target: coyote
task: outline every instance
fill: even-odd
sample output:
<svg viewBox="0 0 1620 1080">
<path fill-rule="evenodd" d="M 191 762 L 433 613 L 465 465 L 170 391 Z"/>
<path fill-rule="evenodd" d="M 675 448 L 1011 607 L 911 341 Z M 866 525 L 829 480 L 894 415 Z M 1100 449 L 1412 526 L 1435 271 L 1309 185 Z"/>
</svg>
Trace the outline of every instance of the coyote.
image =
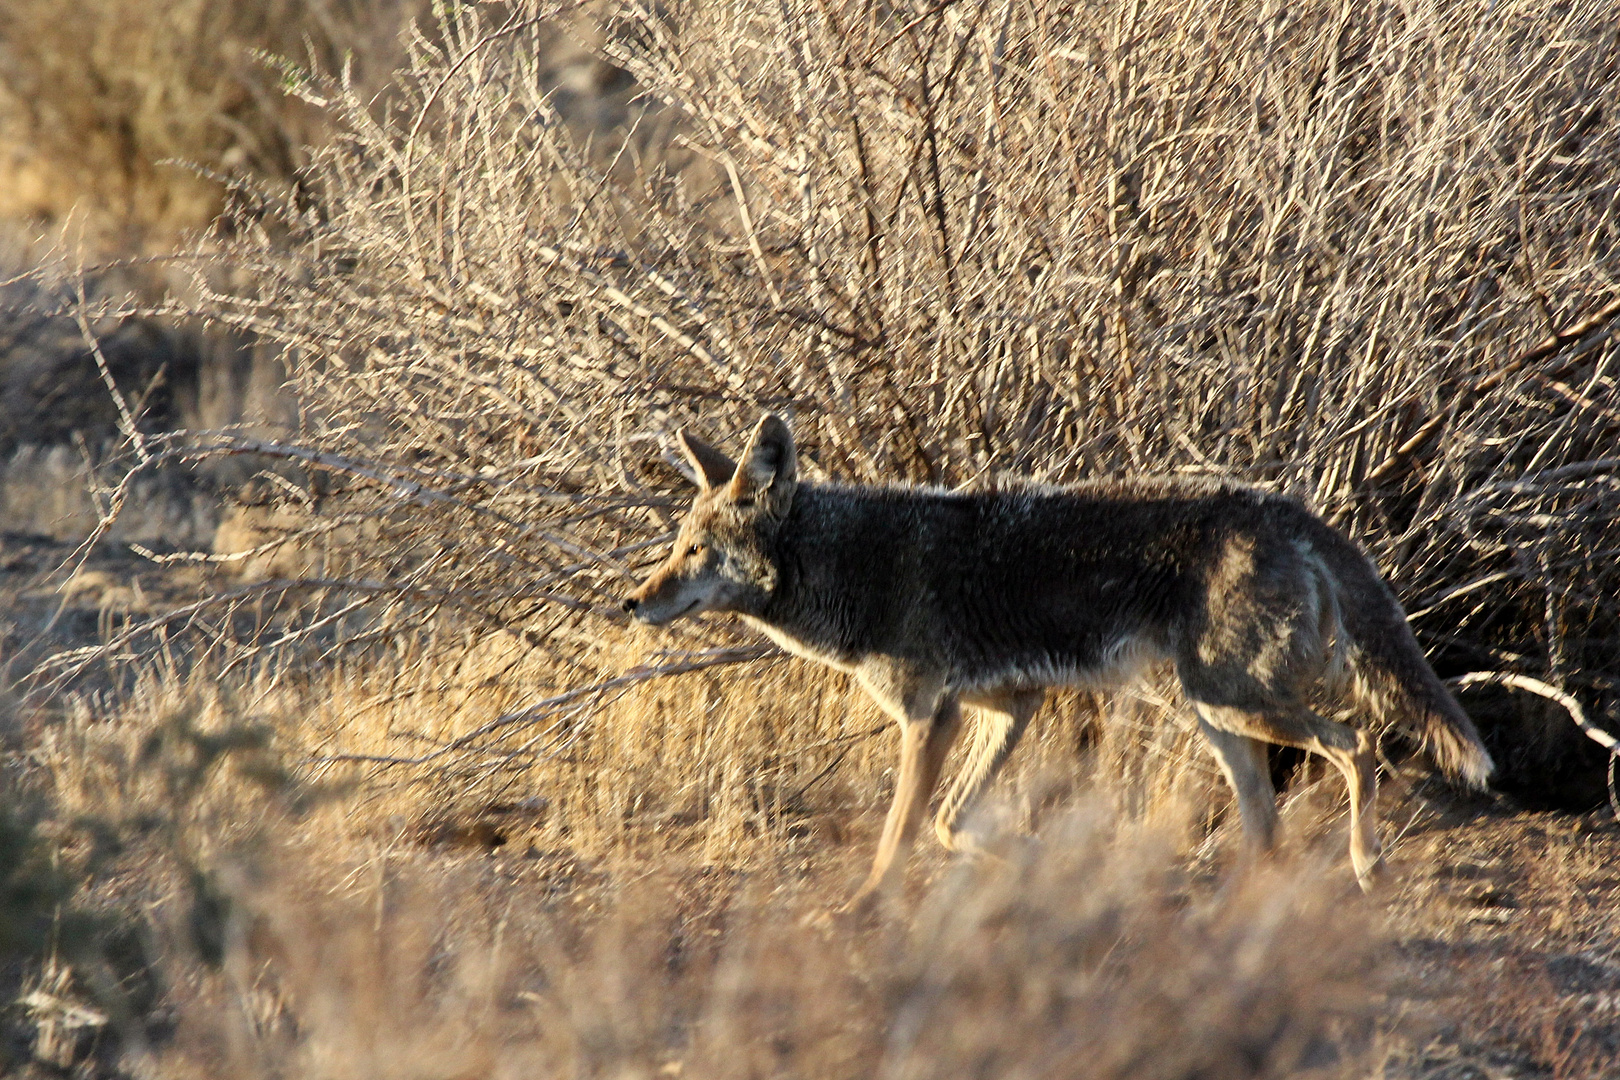
<svg viewBox="0 0 1620 1080">
<path fill-rule="evenodd" d="M 1270 848 L 1278 821 L 1265 744 L 1298 747 L 1323 756 L 1343 774 L 1350 796 L 1350 856 L 1359 884 L 1369 890 L 1383 867 L 1376 821 L 1375 736 L 1319 715 L 1305 704 L 1317 687 L 1370 713 L 1377 730 L 1386 719 L 1403 725 L 1451 777 L 1482 788 L 1494 767 L 1471 722 L 1426 662 L 1398 603 L 1370 561 L 1346 538 L 1291 499 L 1224 480 L 1157 478 L 960 493 L 933 488 L 801 482 L 794 443 L 784 421 L 768 414 L 757 426 L 739 464 L 683 430 L 675 437 L 701 489 L 668 558 L 622 605 L 638 620 L 655 626 L 704 611 L 736 612 L 790 652 L 851 673 L 902 728 L 896 790 L 871 871 L 850 906 L 863 906 L 896 883 L 968 704 L 980 714 L 974 749 L 934 817 L 938 837 L 950 849 L 973 846 L 962 820 L 1015 746 L 1050 685 L 1105 687 L 1125 682 L 1153 663 L 1170 662 L 1236 799 L 1246 840 L 1253 851 Z"/>
</svg>

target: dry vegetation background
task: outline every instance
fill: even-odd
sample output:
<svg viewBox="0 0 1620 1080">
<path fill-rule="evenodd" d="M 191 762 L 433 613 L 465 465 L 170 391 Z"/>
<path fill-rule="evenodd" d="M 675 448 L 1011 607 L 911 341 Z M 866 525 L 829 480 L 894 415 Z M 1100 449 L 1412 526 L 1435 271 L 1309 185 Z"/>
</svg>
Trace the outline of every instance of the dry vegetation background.
<svg viewBox="0 0 1620 1080">
<path fill-rule="evenodd" d="M 1289 853 L 1252 880 L 1229 876 L 1225 794 L 1166 690 L 1056 702 L 999 795 L 1003 862 L 968 867 L 921 855 L 906 913 L 871 927 L 821 922 L 869 850 L 893 752 L 880 716 L 841 680 L 781 657 L 716 618 L 660 635 L 625 628 L 614 601 L 656 557 L 686 496 L 666 441 L 680 423 L 725 442 L 770 408 L 790 417 L 813 474 L 963 485 L 1149 471 L 1224 472 L 1300 495 L 1364 544 L 1398 590 L 1439 672 L 1528 675 L 1601 724 L 1620 703 L 1620 425 L 1615 384 L 1618 20 L 1605 4 L 867 3 L 621 5 L 100 3 L 12 4 L 0 19 L 8 162 L 42 194 L 8 216 L 59 230 L 52 249 L 16 225 L 18 277 L 3 283 L 7 553 L 7 806 L 0 826 L 8 1063 L 19 1069 L 174 1075 L 999 1076 L 1604 1075 L 1619 1049 L 1612 828 L 1518 808 L 1601 804 L 1606 758 L 1557 701 L 1496 686 L 1466 693 L 1520 805 L 1458 802 L 1390 755 L 1391 844 L 1405 878 L 1385 913 L 1347 899 L 1338 804 L 1302 769 L 1288 800 Z"/>
</svg>

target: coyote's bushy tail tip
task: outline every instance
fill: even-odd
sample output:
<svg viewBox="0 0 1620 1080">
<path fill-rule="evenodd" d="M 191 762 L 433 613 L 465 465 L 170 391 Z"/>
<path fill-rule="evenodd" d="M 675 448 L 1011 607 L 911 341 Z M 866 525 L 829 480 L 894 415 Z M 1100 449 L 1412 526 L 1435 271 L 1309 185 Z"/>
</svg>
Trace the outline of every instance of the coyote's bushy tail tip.
<svg viewBox="0 0 1620 1080">
<path fill-rule="evenodd" d="M 1480 740 L 1472 721 L 1457 706 L 1452 706 L 1467 728 L 1461 729 L 1455 718 L 1439 718 L 1427 709 L 1417 734 L 1426 753 L 1447 776 L 1476 790 L 1486 790 L 1495 768 L 1494 762 Z"/>
<path fill-rule="evenodd" d="M 1384 722 L 1414 738 L 1439 770 L 1455 781 L 1477 790 L 1486 790 L 1495 766 L 1473 723 L 1428 664 L 1402 617 L 1398 626 L 1388 625 L 1364 629 L 1351 648 L 1357 698 Z M 1399 619 L 1399 609 L 1391 597 L 1390 603 Z"/>
<path fill-rule="evenodd" d="M 1486 789 L 1495 766 L 1475 726 L 1428 663 L 1409 626 L 1400 605 L 1371 562 L 1348 541 L 1324 527 L 1323 547 L 1337 583 L 1339 618 L 1348 639 L 1348 657 L 1353 672 L 1353 695 L 1385 722 L 1412 736 L 1441 771 L 1456 781 L 1478 790 Z"/>
</svg>

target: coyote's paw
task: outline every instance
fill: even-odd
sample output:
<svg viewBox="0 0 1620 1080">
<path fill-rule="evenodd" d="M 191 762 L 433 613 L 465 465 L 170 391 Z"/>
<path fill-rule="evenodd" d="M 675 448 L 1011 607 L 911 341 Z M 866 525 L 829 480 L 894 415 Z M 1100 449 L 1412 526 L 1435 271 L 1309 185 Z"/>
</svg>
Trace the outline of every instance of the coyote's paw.
<svg viewBox="0 0 1620 1080">
<path fill-rule="evenodd" d="M 829 916 L 847 924 L 863 924 L 875 921 L 881 909 L 884 895 L 880 890 L 868 886 L 860 889 L 848 901 L 831 912 Z"/>
<path fill-rule="evenodd" d="M 1387 862 L 1380 853 L 1378 856 L 1365 864 L 1356 864 L 1355 869 L 1356 880 L 1362 892 L 1369 895 L 1377 894 L 1389 880 L 1391 875 Z"/>
</svg>

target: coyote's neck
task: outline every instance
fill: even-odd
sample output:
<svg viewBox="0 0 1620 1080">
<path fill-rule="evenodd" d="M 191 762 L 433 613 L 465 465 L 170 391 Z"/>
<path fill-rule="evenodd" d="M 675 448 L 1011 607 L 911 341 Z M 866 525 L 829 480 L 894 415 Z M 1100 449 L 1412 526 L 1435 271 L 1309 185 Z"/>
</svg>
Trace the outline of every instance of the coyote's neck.
<svg viewBox="0 0 1620 1080">
<path fill-rule="evenodd" d="M 873 574 L 873 568 L 891 560 L 895 537 L 889 536 L 878 506 L 859 489 L 801 483 L 789 513 L 780 530 L 774 552 L 777 575 L 776 586 L 762 604 L 741 614 L 789 652 L 843 668 L 851 666 L 870 646 L 867 638 L 875 609 L 887 606 L 887 590 L 880 585 L 883 576 Z"/>
</svg>

